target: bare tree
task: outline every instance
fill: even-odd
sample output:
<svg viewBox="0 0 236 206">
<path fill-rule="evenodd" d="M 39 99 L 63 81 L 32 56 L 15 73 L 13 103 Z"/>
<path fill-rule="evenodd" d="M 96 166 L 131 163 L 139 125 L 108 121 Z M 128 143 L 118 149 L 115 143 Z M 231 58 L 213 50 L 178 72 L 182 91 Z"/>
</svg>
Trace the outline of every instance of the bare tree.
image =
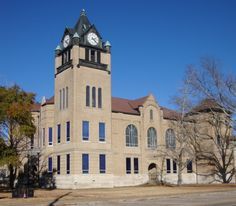
<svg viewBox="0 0 236 206">
<path fill-rule="evenodd" d="M 182 176 L 184 170 L 187 166 L 190 161 L 195 163 L 195 151 L 192 145 L 192 140 L 194 136 L 193 129 L 195 123 L 187 118 L 186 119 L 186 114 L 190 111 L 191 107 L 191 103 L 189 100 L 189 93 L 187 85 L 184 85 L 184 87 L 180 89 L 178 93 L 179 95 L 172 98 L 173 103 L 176 105 L 178 112 L 175 118 L 171 121 L 170 130 L 166 134 L 166 148 L 162 150 L 162 153 L 165 153 L 165 155 L 173 160 L 177 166 L 177 170 L 178 176 L 177 184 L 180 185 L 184 182 Z"/>
<path fill-rule="evenodd" d="M 201 67 L 197 68 L 193 66 L 189 66 L 186 75 L 187 81 L 184 83 L 190 88 L 193 99 L 202 100 L 199 106 L 196 107 L 188 114 L 189 118 L 196 122 L 197 127 L 195 135 L 196 139 L 194 147 L 197 155 L 197 159 L 202 166 L 207 166 L 212 168 L 208 175 L 216 176 L 215 180 L 225 183 L 229 183 L 232 179 L 235 173 L 235 170 L 233 166 L 233 146 L 232 141 L 234 140 L 233 136 L 233 132 L 235 121 L 233 118 L 236 110 L 236 98 L 235 94 L 236 88 L 236 78 L 231 75 L 226 76 L 220 72 L 220 64 L 215 59 L 209 58 L 204 58 L 201 62 Z"/>
<path fill-rule="evenodd" d="M 191 89 L 192 95 L 199 97 L 202 99 L 212 99 L 220 105 L 226 111 L 230 111 L 230 113 L 227 112 L 226 114 L 236 114 L 236 76 L 232 74 L 225 75 L 220 71 L 221 67 L 220 62 L 213 58 L 209 58 L 205 57 L 207 58 L 202 58 L 200 64 L 200 68 L 196 67 L 192 65 L 188 66 L 186 74 L 186 83 Z"/>
</svg>

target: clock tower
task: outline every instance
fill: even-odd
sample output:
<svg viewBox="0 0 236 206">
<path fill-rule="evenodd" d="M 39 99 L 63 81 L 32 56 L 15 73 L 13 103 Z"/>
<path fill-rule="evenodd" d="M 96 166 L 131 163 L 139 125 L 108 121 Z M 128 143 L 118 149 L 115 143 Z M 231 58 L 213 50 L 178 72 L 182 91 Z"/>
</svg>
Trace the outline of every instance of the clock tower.
<svg viewBox="0 0 236 206">
<path fill-rule="evenodd" d="M 66 174 L 57 175 L 57 184 L 79 184 L 76 178 L 80 179 L 84 172 L 80 165 L 85 165 L 84 160 L 90 162 L 87 180 L 83 179 L 86 183 L 91 184 L 92 179 L 107 178 L 113 173 L 109 163 L 112 159 L 111 144 L 111 49 L 109 41 L 103 42 L 102 37 L 93 23 L 92 25 L 83 9 L 79 19 L 73 28 L 65 28 L 60 44 L 56 47 L 55 54 L 55 106 L 54 127 L 55 135 L 53 147 L 55 155 L 60 156 L 60 161 L 64 162 L 70 171 Z M 106 163 L 106 174 L 101 176 L 98 167 L 98 159 L 101 154 L 105 155 Z M 72 178 L 70 183 L 64 179 L 68 177 L 69 172 Z M 60 135 L 60 141 L 58 138 Z M 85 160 L 85 154 L 87 159 Z"/>
</svg>

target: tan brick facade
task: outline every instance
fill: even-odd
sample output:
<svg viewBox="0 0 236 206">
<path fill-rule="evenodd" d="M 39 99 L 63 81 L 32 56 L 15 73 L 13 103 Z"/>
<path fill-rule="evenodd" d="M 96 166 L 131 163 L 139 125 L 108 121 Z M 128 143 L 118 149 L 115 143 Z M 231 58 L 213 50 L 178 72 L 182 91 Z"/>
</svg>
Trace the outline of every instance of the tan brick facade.
<svg viewBox="0 0 236 206">
<path fill-rule="evenodd" d="M 160 172 L 162 163 L 162 159 L 158 156 L 158 149 L 166 144 L 165 139 L 166 132 L 171 126 L 171 114 L 175 116 L 175 112 L 159 106 L 152 95 L 136 100 L 114 99 L 111 95 L 111 57 L 110 48 L 97 49 L 101 54 L 99 64 L 82 64 L 86 59 L 86 45 L 78 43 L 70 46 L 70 58 L 71 62 L 68 67 L 63 67 L 62 60 L 63 51 L 56 53 L 55 62 L 55 94 L 53 99 L 43 102 L 38 112 L 34 112 L 35 123 L 39 132 L 35 135 L 35 139 L 45 158 L 52 157 L 52 166 L 56 171 L 58 168 L 57 156 L 60 155 L 60 174 L 55 173 L 57 188 L 73 188 L 112 187 L 116 186 L 137 185 L 146 183 L 150 181 L 150 174 L 149 167 L 153 162 L 157 167 L 157 173 L 153 176 L 160 179 Z M 135 126 L 137 130 L 137 146 L 126 146 L 126 128 L 131 124 Z M 193 165 L 193 173 L 187 173 L 186 168 L 183 172 L 183 183 L 192 183 L 201 182 L 196 176 Z M 155 128 L 157 139 L 157 145 L 153 148 L 148 147 L 148 128 Z M 177 180 L 177 173 L 166 173 L 166 162 L 164 165 L 164 180 L 175 184 Z M 82 154 L 89 154 L 89 170 L 87 174 L 83 173 Z M 89 122 L 89 140 L 83 140 L 83 121 Z M 105 141 L 99 141 L 99 123 L 105 123 Z M 100 173 L 99 162 L 99 155 L 105 154 L 105 173 Z M 86 87 L 90 86 L 90 106 L 86 106 Z M 98 109 L 98 88 L 101 88 L 102 94 L 102 106 Z M 94 87 L 96 91 L 96 106 L 92 107 L 92 88 Z M 127 174 L 127 169 L 126 158 L 130 158 L 131 168 L 130 174 Z M 52 145 L 49 145 L 49 127 L 52 127 Z M 138 160 L 138 171 L 135 172 L 134 163 L 136 157 Z M 70 155 L 69 170 L 69 175 L 67 169 L 68 164 L 66 159 L 68 154 Z M 58 141 L 58 125 L 60 125 L 60 144 Z M 69 137 L 67 137 L 67 122 L 69 122 Z M 105 64 L 105 69 L 99 68 Z M 171 159 L 171 168 L 173 168 L 173 162 Z M 59 68 L 62 68 L 59 73 Z"/>
</svg>

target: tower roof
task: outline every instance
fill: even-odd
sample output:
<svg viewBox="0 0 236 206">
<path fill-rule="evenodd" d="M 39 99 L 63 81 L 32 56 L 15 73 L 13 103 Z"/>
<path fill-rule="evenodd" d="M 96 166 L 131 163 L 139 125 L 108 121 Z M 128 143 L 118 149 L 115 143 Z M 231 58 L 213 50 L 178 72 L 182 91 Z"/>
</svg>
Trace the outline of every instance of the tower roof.
<svg viewBox="0 0 236 206">
<path fill-rule="evenodd" d="M 84 8 L 81 12 L 80 17 L 74 27 L 74 32 L 77 32 L 79 36 L 82 36 L 91 26 L 91 24 L 89 20 L 86 15 Z"/>
</svg>

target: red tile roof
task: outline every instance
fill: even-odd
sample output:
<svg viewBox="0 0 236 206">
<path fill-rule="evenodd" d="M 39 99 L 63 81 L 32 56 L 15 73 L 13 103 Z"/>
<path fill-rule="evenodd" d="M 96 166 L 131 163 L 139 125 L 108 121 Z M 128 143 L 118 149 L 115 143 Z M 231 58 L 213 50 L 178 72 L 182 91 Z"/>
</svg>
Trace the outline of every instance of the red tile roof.
<svg viewBox="0 0 236 206">
<path fill-rule="evenodd" d="M 54 96 L 50 97 L 52 98 L 46 99 L 46 102 L 42 104 L 42 106 L 50 104 L 54 104 Z"/>
<path fill-rule="evenodd" d="M 130 114 L 138 115 L 140 114 L 138 108 L 138 107 L 143 105 L 146 100 L 148 96 L 138 99 L 134 100 L 132 100 L 120 98 L 112 97 L 112 112 L 117 112 L 121 113 Z"/>
<path fill-rule="evenodd" d="M 222 107 L 220 107 L 220 105 L 213 99 L 203 99 L 205 100 L 201 101 L 199 105 L 193 108 L 191 112 L 190 113 L 204 112 L 215 111 L 222 111 Z"/>
<path fill-rule="evenodd" d="M 40 103 L 34 103 L 31 108 L 31 112 L 39 112 L 40 111 L 40 107 L 41 107 Z"/>
<path fill-rule="evenodd" d="M 112 112 L 116 112 L 128 114 L 139 115 L 140 113 L 138 109 L 139 107 L 143 105 L 148 97 L 149 96 L 146 96 L 141 98 L 133 100 L 118 98 L 112 98 Z M 163 112 L 163 118 L 165 119 L 176 120 L 180 117 L 179 113 L 173 110 L 164 107 L 160 107 Z"/>
<path fill-rule="evenodd" d="M 112 97 L 112 112 L 117 113 L 121 113 L 135 115 L 140 115 L 139 109 L 138 108 L 144 104 L 148 97 L 149 96 L 146 96 L 138 99 L 132 100 L 122 98 Z M 160 107 L 163 112 L 163 118 L 166 119 L 174 120 L 178 119 L 179 115 L 176 111 L 164 107 Z M 52 97 L 46 100 L 46 101 L 42 106 L 49 104 L 54 104 L 54 96 L 52 96 Z M 37 103 L 37 106 L 35 103 L 34 108 L 35 111 L 39 111 L 40 109 L 40 104 Z"/>
<path fill-rule="evenodd" d="M 163 118 L 166 119 L 172 120 L 176 120 L 180 119 L 180 114 L 177 112 L 173 110 L 163 107 L 161 107 L 161 109 L 163 112 Z"/>
</svg>

